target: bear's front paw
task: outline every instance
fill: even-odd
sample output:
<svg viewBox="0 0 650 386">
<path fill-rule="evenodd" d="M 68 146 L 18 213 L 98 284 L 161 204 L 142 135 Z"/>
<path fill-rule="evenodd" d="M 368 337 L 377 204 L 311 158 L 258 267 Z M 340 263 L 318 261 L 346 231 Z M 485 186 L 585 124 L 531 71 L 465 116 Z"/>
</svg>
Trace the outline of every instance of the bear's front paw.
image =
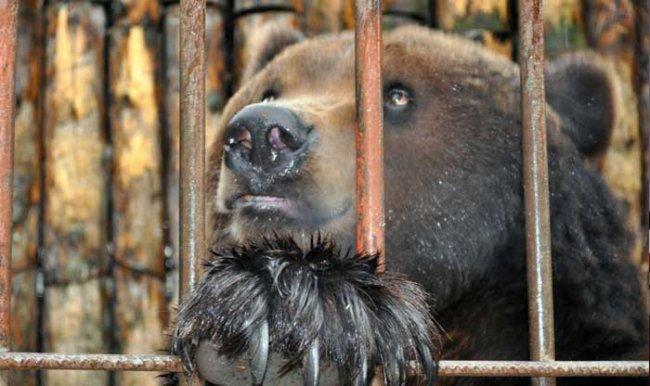
<svg viewBox="0 0 650 386">
<path fill-rule="evenodd" d="M 294 370 L 301 369 L 303 385 L 318 385 L 320 373 L 327 374 L 322 380 L 336 378 L 338 384 L 367 385 L 376 366 L 382 366 L 386 386 L 405 384 L 409 369 L 415 369 L 422 383 L 431 384 L 434 376 L 438 332 L 428 309 L 425 293 L 420 286 L 394 273 L 376 273 L 376 256 L 343 254 L 331 241 L 317 240 L 305 251 L 290 239 L 266 240 L 262 245 L 247 245 L 222 253 L 207 263 L 205 278 L 181 305 L 172 339 L 172 353 L 181 356 L 187 373 L 197 373 L 207 381 L 218 384 L 235 384 L 238 377 L 243 384 L 262 384 L 266 378 L 284 377 L 282 384 L 296 384 Z M 268 367 L 277 370 L 266 377 Z"/>
</svg>

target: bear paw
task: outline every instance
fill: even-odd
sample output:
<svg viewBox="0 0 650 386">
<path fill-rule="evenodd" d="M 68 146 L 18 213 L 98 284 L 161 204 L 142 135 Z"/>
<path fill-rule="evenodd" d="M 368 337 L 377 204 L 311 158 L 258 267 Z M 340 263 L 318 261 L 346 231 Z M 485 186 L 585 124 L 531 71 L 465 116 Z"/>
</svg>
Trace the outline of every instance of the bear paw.
<svg viewBox="0 0 650 386">
<path fill-rule="evenodd" d="M 204 279 L 181 305 L 172 338 L 171 352 L 181 357 L 187 373 L 198 374 L 207 381 L 218 384 L 235 384 L 238 377 L 243 384 L 262 384 L 267 377 L 286 377 L 281 384 L 318 385 L 320 375 L 330 372 L 339 374 L 320 378 L 337 379 L 338 384 L 367 385 L 376 366 L 382 366 L 385 384 L 389 386 L 405 384 L 408 370 L 415 368 L 421 383 L 432 384 L 435 373 L 435 359 L 438 353 L 438 331 L 427 306 L 427 295 L 420 286 L 395 273 L 375 273 L 378 256 L 344 254 L 330 241 L 317 238 L 306 251 L 290 238 L 278 238 L 253 245 L 246 245 L 224 252 L 215 253 L 216 257 L 207 262 Z M 291 372 L 295 378 L 298 368 L 302 374 L 302 380 L 288 381 Z M 268 368 L 276 368 L 276 374 L 266 376 Z"/>
</svg>

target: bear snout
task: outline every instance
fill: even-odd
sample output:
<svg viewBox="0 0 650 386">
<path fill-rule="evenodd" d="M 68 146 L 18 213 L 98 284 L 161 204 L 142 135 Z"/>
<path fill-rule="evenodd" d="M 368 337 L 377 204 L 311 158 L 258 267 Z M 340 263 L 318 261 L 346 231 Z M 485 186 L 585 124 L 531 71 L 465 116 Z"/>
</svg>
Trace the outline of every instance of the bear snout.
<svg viewBox="0 0 650 386">
<path fill-rule="evenodd" d="M 246 106 L 232 118 L 226 127 L 224 144 L 225 165 L 241 178 L 254 190 L 261 190 L 268 189 L 277 178 L 292 176 L 298 174 L 309 151 L 309 145 L 313 140 L 310 127 L 304 124 L 294 112 L 287 108 L 278 106 L 268 103 L 260 103 Z"/>
</svg>

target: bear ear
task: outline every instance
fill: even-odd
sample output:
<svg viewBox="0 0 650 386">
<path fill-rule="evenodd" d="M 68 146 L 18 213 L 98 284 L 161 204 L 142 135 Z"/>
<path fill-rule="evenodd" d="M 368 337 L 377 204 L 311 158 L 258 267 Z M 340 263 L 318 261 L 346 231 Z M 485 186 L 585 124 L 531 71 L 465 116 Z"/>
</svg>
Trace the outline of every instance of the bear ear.
<svg viewBox="0 0 650 386">
<path fill-rule="evenodd" d="M 274 22 L 270 22 L 263 25 L 255 35 L 255 37 L 250 41 L 248 62 L 243 73 L 242 83 L 248 80 L 286 48 L 305 39 L 304 35 L 299 31 Z"/>
<path fill-rule="evenodd" d="M 619 100 L 618 91 L 613 72 L 604 59 L 592 52 L 583 52 L 565 55 L 552 62 L 547 68 L 545 82 L 547 102 L 560 117 L 563 129 L 574 142 L 579 151 L 586 157 L 592 157 L 598 155 L 607 147 L 617 119 L 618 111 L 617 104 Z"/>
</svg>

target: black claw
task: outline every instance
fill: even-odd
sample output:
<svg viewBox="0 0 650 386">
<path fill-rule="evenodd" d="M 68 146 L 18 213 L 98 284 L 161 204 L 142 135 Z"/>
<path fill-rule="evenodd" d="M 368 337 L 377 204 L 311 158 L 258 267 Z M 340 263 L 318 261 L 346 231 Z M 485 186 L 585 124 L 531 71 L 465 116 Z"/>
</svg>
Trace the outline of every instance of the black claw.
<svg viewBox="0 0 650 386">
<path fill-rule="evenodd" d="M 418 351 L 420 358 L 422 369 L 424 374 L 426 378 L 425 386 L 429 386 L 433 385 L 436 369 L 436 364 L 431 354 L 431 352 L 428 346 L 422 344 L 418 346 Z"/>
<path fill-rule="evenodd" d="M 312 343 L 308 351 L 307 356 L 303 360 L 302 371 L 304 386 L 317 386 L 319 381 L 320 350 L 319 343 L 317 337 Z"/>
<path fill-rule="evenodd" d="M 358 373 L 355 378 L 354 383 L 355 386 L 366 386 L 368 382 L 368 362 L 365 358 L 361 361 L 362 365 L 363 366 L 359 369 Z"/>
<path fill-rule="evenodd" d="M 252 380 L 254 385 L 262 385 L 266 374 L 269 354 L 269 326 L 267 321 L 264 321 L 260 326 L 253 334 L 251 340 L 249 352 L 250 362 L 250 369 Z"/>
<path fill-rule="evenodd" d="M 402 374 L 399 365 L 394 358 L 390 358 L 387 362 L 386 360 L 383 367 L 385 382 L 385 386 L 397 386 L 401 384 Z"/>
</svg>

